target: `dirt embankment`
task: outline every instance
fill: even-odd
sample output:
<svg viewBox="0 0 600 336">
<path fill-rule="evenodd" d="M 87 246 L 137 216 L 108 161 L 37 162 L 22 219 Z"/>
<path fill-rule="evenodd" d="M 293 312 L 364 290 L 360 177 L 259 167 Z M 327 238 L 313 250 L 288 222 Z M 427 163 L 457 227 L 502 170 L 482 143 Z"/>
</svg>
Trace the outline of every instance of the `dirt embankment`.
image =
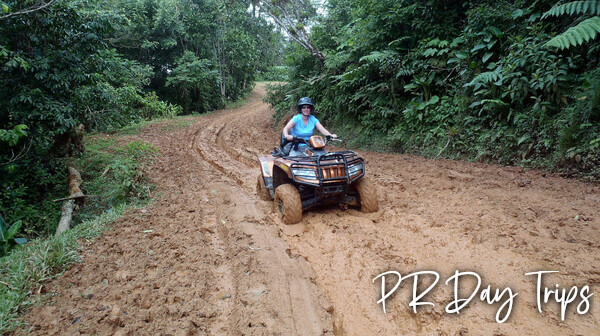
<svg viewBox="0 0 600 336">
<path fill-rule="evenodd" d="M 367 170 L 379 189 L 380 212 L 366 215 L 354 209 L 322 208 L 306 211 L 301 224 L 287 226 L 281 223 L 270 202 L 260 200 L 254 191 L 258 166 L 255 156 L 270 151 L 279 137 L 269 123 L 271 111 L 261 100 L 265 90 L 258 86 L 251 102 L 242 107 L 196 118 L 193 126 L 169 132 L 162 123 L 145 128 L 136 139 L 151 142 L 162 151 L 149 173 L 158 187 L 157 201 L 142 211 L 130 212 L 84 253 L 82 262 L 45 287 L 51 293 L 45 305 L 34 308 L 26 317 L 31 335 L 49 335 L 400 335 L 600 335 L 600 314 L 595 306 L 600 274 L 600 188 L 544 173 L 472 163 L 426 160 L 418 157 L 361 152 L 367 161 Z M 444 284 L 456 270 L 476 272 L 482 279 L 482 288 L 510 288 L 516 295 L 509 320 L 499 325 L 495 314 L 503 302 L 489 305 L 476 298 L 456 316 L 443 311 L 453 298 L 452 283 Z M 413 280 L 404 280 L 399 290 L 386 303 L 386 315 L 378 303 L 381 283 L 372 279 L 389 269 L 403 274 L 431 269 L 440 275 L 440 281 L 425 299 L 435 306 L 421 306 L 415 314 L 409 306 Z M 537 311 L 535 278 L 524 273 L 543 270 L 560 272 L 546 275 L 545 283 L 550 289 L 591 286 L 591 310 L 582 316 L 576 313 L 579 297 L 568 308 L 563 322 L 558 304 L 548 303 L 541 314 Z M 472 280 L 461 283 L 463 297 L 469 297 Z M 418 288 L 424 290 L 430 278 Z"/>
</svg>

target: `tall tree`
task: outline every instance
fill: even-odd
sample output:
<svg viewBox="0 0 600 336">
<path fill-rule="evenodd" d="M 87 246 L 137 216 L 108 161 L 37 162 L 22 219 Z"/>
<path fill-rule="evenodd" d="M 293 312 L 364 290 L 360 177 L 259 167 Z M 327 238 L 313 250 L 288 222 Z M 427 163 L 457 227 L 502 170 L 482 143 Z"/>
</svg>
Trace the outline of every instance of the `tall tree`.
<svg viewBox="0 0 600 336">
<path fill-rule="evenodd" d="M 304 48 L 321 61 L 325 61 L 325 56 L 312 41 L 309 34 L 309 28 L 312 24 L 314 19 L 317 15 L 317 9 L 311 0 L 262 0 L 257 5 L 261 8 L 287 33 L 289 37 L 298 43 Z"/>
</svg>

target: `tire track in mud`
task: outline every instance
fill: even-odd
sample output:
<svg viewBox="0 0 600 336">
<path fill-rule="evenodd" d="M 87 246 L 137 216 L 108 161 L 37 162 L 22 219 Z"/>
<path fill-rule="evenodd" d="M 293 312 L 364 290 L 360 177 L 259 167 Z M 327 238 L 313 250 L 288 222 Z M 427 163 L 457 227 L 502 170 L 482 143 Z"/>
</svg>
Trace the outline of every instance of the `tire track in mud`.
<svg viewBox="0 0 600 336">
<path fill-rule="evenodd" d="M 222 123 L 223 126 L 216 132 L 212 131 L 207 135 L 202 136 L 198 135 L 198 138 L 207 139 L 212 139 L 209 141 L 204 141 L 197 146 L 198 150 L 205 153 L 211 151 L 220 150 L 228 154 L 230 160 L 223 160 L 224 156 L 219 156 L 222 162 L 228 162 L 228 164 L 233 160 L 250 167 L 258 174 L 258 165 L 255 158 L 250 162 L 240 153 L 239 149 L 225 144 L 232 143 L 231 138 L 231 134 L 237 131 L 234 123 L 246 123 L 249 119 L 254 120 L 265 119 L 265 115 L 261 116 L 257 109 L 252 109 L 252 111 L 244 111 L 242 116 L 237 115 L 235 112 L 231 112 L 226 116 L 217 121 L 213 121 L 213 123 Z M 317 253 L 305 252 L 303 248 L 298 248 L 298 242 L 294 239 L 301 231 L 311 231 L 310 224 L 303 224 L 292 226 L 287 226 L 282 223 L 276 212 L 270 211 L 272 202 L 266 202 L 269 215 L 267 218 L 268 224 L 279 228 L 288 242 L 293 243 L 296 247 L 294 253 L 302 255 L 306 257 L 311 256 L 316 256 L 319 260 L 319 246 L 312 246 Z M 342 335 L 348 333 L 343 329 L 344 321 L 344 309 L 335 309 L 331 305 L 328 310 L 332 312 L 336 320 L 335 334 Z M 332 284 L 326 287 L 326 292 L 332 292 L 328 296 L 340 293 L 344 298 L 341 300 L 346 300 L 346 296 L 350 291 L 339 291 L 336 284 Z M 371 216 L 366 215 L 354 210 L 343 213 L 349 215 L 366 220 L 368 226 L 372 222 Z M 373 334 L 373 328 L 362 328 L 355 329 L 356 334 Z M 336 217 L 342 215 L 339 210 L 331 209 L 322 209 L 321 212 L 334 212 Z M 360 316 L 362 316 L 360 303 L 351 308 Z M 240 181 L 243 177 L 239 177 L 244 174 L 229 173 L 228 176 L 234 175 L 233 179 Z M 308 213 L 304 215 L 319 222 L 318 216 Z M 364 293 L 369 293 L 372 286 L 364 286 Z M 204 146 L 204 143 L 216 144 L 219 148 Z M 335 278 L 338 274 L 331 274 L 328 272 L 322 275 L 326 277 L 332 276 Z M 342 273 L 345 273 L 344 267 L 337 267 L 336 270 Z M 385 331 L 387 330 L 377 326 L 377 332 Z M 371 301 L 361 300 L 363 305 L 367 305 Z M 214 162 L 215 166 L 222 167 L 221 163 Z M 376 326 L 380 321 L 376 321 L 370 324 Z M 213 141 L 212 134 L 216 134 L 216 140 Z M 242 169 L 235 169 L 236 173 L 242 171 Z M 313 265 L 313 269 L 322 269 Z M 323 280 L 319 284 L 329 283 Z M 242 141 L 248 141 L 250 138 L 242 139 Z M 352 287 L 356 286 L 352 283 L 348 283 Z M 363 323 L 362 319 L 358 319 L 359 323 Z M 388 333 L 394 329 L 387 329 Z M 254 153 L 260 150 L 255 148 Z M 235 166 L 235 162 L 229 166 Z M 252 178 L 248 180 L 254 182 Z M 365 283 L 370 284 L 367 280 Z M 315 223 L 318 225 L 323 223 Z M 209 162 L 213 163 L 210 159 Z"/>
<path fill-rule="evenodd" d="M 230 145 L 227 145 L 227 143 L 234 143 L 235 140 L 242 141 L 246 140 L 244 138 L 239 136 L 237 137 L 233 136 L 234 129 L 230 127 L 232 123 L 236 122 L 245 116 L 235 118 L 233 122 L 231 121 L 226 124 L 217 132 L 216 139 L 216 143 L 219 148 L 227 153 L 231 158 L 244 164 L 251 167 L 253 166 L 258 167 L 257 159 L 256 158 L 256 154 L 252 155 L 247 148 L 244 148 L 244 151 L 240 151 L 236 148 Z M 225 129 L 228 132 L 224 132 Z"/>
<path fill-rule="evenodd" d="M 242 155 L 238 147 L 226 145 L 234 142 L 230 140 L 233 133 L 241 133 L 235 123 L 245 124 L 250 120 L 266 120 L 269 115 L 261 114 L 259 108 L 253 108 L 242 111 L 241 116 L 234 111 L 224 114 L 217 120 L 211 121 L 212 125 L 218 124 L 222 126 L 216 131 L 209 126 L 204 134 L 197 134 L 197 139 L 204 139 L 200 142 L 196 141 L 198 151 L 202 153 L 224 153 L 218 156 L 220 161 L 210 159 L 206 160 L 217 166 L 219 170 L 224 170 L 223 166 L 225 162 L 230 167 L 237 167 L 228 171 L 227 175 L 238 181 L 246 179 L 252 183 L 255 179 L 250 179 L 242 173 L 243 168 L 239 168 L 238 162 L 250 168 L 254 174 L 258 174 L 258 165 L 255 157 L 251 162 Z M 292 226 L 287 226 L 282 223 L 276 212 L 271 211 L 272 202 L 263 203 L 259 200 L 258 202 L 268 206 L 262 210 L 268 212 L 267 225 L 277 227 L 283 234 L 285 239 L 294 246 L 294 253 L 305 257 L 314 256 L 318 259 L 322 259 L 319 255 L 319 246 L 313 246 L 316 253 L 303 250 L 294 238 L 303 231 L 311 231 L 310 224 L 303 224 Z M 344 318 L 344 309 L 335 309 L 331 305 L 328 309 L 335 317 L 335 332 L 338 336 L 348 333 L 344 329 L 345 319 L 353 319 L 354 317 Z M 366 215 L 354 210 L 343 212 L 333 209 L 321 209 L 320 212 L 334 213 L 337 219 L 343 214 L 362 219 L 368 225 L 372 223 L 372 215 Z M 342 294 L 341 300 L 347 300 L 346 295 L 355 291 L 355 284 L 351 282 L 346 282 L 352 289 L 339 291 L 338 285 L 333 283 L 325 287 L 328 297 Z M 351 308 L 358 316 L 362 316 L 360 305 L 367 305 L 372 302 L 365 300 L 361 300 Z M 373 328 L 361 327 L 354 330 L 358 334 L 373 334 Z M 377 321 L 370 324 L 377 327 L 377 332 L 386 331 L 390 332 L 395 329 L 383 329 L 377 325 L 382 321 Z M 319 216 L 312 213 L 306 213 L 304 218 L 314 218 L 313 221 L 320 222 Z M 370 281 L 363 281 L 369 286 L 362 286 L 365 294 L 371 291 Z M 338 274 L 327 272 L 320 277 L 330 277 L 337 278 Z M 241 141 L 250 142 L 251 138 L 238 137 Z M 318 284 L 322 286 L 330 283 L 322 279 Z M 334 269 L 344 274 L 344 267 L 338 267 Z M 313 264 L 313 269 L 323 270 L 322 268 Z M 267 140 L 268 144 L 261 147 L 267 148 L 272 144 Z M 217 148 L 212 147 L 205 144 L 216 144 Z M 359 318 L 355 320 L 362 324 L 363 320 Z M 252 152 L 259 152 L 261 149 L 253 149 Z M 209 154 L 201 154 L 205 159 Z M 314 224 L 322 226 L 323 222 Z M 276 135 L 269 137 L 276 139 Z M 246 190 L 252 188 L 247 185 Z M 258 144 L 254 141 L 253 145 Z M 330 223 L 325 221 L 326 225 Z"/>
<path fill-rule="evenodd" d="M 236 182 L 239 186 L 243 186 L 244 183 L 240 176 L 235 173 L 234 167 L 225 167 L 216 160 L 211 157 L 222 153 L 219 153 L 213 150 L 211 151 L 204 146 L 199 139 L 204 138 L 207 134 L 200 134 L 203 130 L 201 129 L 194 133 L 194 135 L 192 138 L 192 142 L 190 147 L 200 156 L 201 160 L 208 162 L 212 166 L 214 167 L 223 174 L 227 176 Z M 223 129 L 223 126 L 219 131 Z M 204 140 L 201 141 L 204 143 Z"/>
<path fill-rule="evenodd" d="M 206 163 L 196 161 L 192 152 L 183 147 L 174 147 L 171 139 L 153 140 L 158 148 L 170 148 L 169 152 L 158 158 L 152 175 L 160 179 L 159 187 L 162 194 L 155 203 L 141 212 L 127 214 L 119 223 L 116 230 L 107 232 L 83 257 L 85 262 L 76 266 L 47 289 L 55 293 L 50 305 L 34 308 L 31 334 L 54 334 L 58 335 L 91 334 L 137 335 L 142 334 L 209 334 L 218 335 L 229 332 L 240 333 L 238 325 L 229 318 L 237 313 L 232 297 L 236 297 L 234 290 L 237 286 L 231 270 L 239 265 L 226 262 L 235 251 L 226 249 L 230 239 L 241 241 L 248 238 L 236 232 L 224 232 L 210 220 L 213 215 L 208 204 L 217 203 L 205 189 L 205 183 L 200 177 L 213 169 Z M 188 135 L 179 135 L 172 140 L 183 144 Z M 234 293 L 227 297 L 223 293 Z"/>
<path fill-rule="evenodd" d="M 241 213 L 228 207 L 219 212 L 221 217 L 229 219 L 222 220 L 224 226 L 231 223 L 251 237 L 258 247 L 248 246 L 258 256 L 255 266 L 268 275 L 263 277 L 260 285 L 251 291 L 253 296 L 260 295 L 265 291 L 272 301 L 267 306 L 272 307 L 270 324 L 270 334 L 274 333 L 305 335 L 313 335 L 332 334 L 333 329 L 330 314 L 331 306 L 320 292 L 314 282 L 314 273 L 303 258 L 290 254 L 289 246 L 280 238 L 276 226 L 272 225 L 270 217 L 263 215 L 270 209 L 259 202 L 259 212 L 254 191 L 254 179 L 258 166 L 256 158 L 252 158 L 249 150 L 241 151 L 228 144 L 234 139 L 241 139 L 232 134 L 237 130 L 232 126 L 248 112 L 241 111 L 241 117 L 236 110 L 216 116 L 194 134 L 191 145 L 196 153 L 205 161 L 209 163 L 224 175 L 234 181 L 243 189 L 242 193 L 236 192 L 223 196 L 227 204 L 233 205 L 236 209 L 240 206 L 246 210 Z M 247 309 L 247 315 L 257 315 L 256 309 Z M 241 301 L 241 306 L 246 307 L 250 299 L 246 298 Z M 251 284 L 238 284 L 237 288 L 248 288 Z M 253 275 L 252 271 L 247 272 Z"/>
<path fill-rule="evenodd" d="M 271 204 L 253 193 L 259 166 L 254 155 L 269 152 L 279 138 L 268 122 L 272 112 L 259 100 L 265 91 L 259 87 L 249 105 L 196 118 L 198 122 L 185 130 L 164 134 L 158 125 L 142 133 L 142 138 L 164 151 L 150 172 L 163 196 L 145 213 L 127 214 L 117 227 L 93 245 L 82 263 L 57 280 L 51 304 L 34 309 L 28 320 L 34 328 L 33 334 L 138 334 L 211 335 L 234 334 L 261 335 L 376 335 L 381 334 L 430 335 L 595 335 L 600 328 L 600 318 L 596 309 L 581 317 L 570 310 L 564 323 L 556 306 L 546 307 L 543 314 L 537 313 L 531 280 L 522 274 L 543 269 L 561 271 L 549 281 L 567 286 L 589 284 L 595 293 L 600 282 L 599 187 L 519 169 L 441 160 L 434 161 L 408 156 L 360 152 L 367 162 L 367 173 L 379 188 L 380 211 L 367 215 L 354 209 L 318 208 L 305 212 L 301 224 L 284 225 Z M 455 317 L 443 312 L 453 293 L 442 283 L 457 269 L 479 272 L 487 286 L 510 287 L 519 293 L 509 322 L 500 325 L 493 320 L 498 306 L 475 303 Z M 371 280 L 387 269 L 407 273 L 419 270 L 439 271 L 440 283 L 427 299 L 437 305 L 420 309 L 415 315 L 409 308 L 411 285 L 406 283 L 387 304 L 387 315 L 377 303 L 380 287 Z M 142 232 L 153 227 L 152 235 Z"/>
<path fill-rule="evenodd" d="M 217 139 L 226 133 L 217 116 L 212 124 L 210 116 L 189 129 L 158 137 L 160 125 L 155 125 L 152 132 L 143 131 L 141 138 L 152 143 L 166 154 L 157 159 L 150 173 L 159 186 L 159 200 L 142 213 L 127 214 L 115 230 L 106 234 L 86 252 L 83 263 L 78 265 L 54 283 L 49 285 L 47 291 L 55 293 L 49 305 L 35 308 L 28 317 L 32 334 L 98 334 L 131 335 L 143 334 L 204 335 L 242 334 L 255 335 L 331 335 L 333 330 L 330 305 L 314 282 L 314 275 L 304 258 L 292 255 L 286 242 L 280 238 L 277 227 L 264 225 L 270 220 L 263 214 L 269 210 L 264 204 L 257 206 L 252 185 L 255 179 L 246 184 L 245 174 L 255 177 L 255 170 L 234 159 L 217 145 Z M 144 234 L 149 227 L 153 233 Z"/>
<path fill-rule="evenodd" d="M 532 228 L 523 223 L 511 223 L 514 218 L 532 220 L 526 213 L 528 208 L 519 206 L 517 202 L 509 201 L 497 211 L 507 179 L 520 179 L 515 184 L 527 186 L 529 177 L 511 173 L 511 168 L 483 167 L 481 175 L 471 174 L 478 169 L 463 168 L 469 164 L 448 164 L 416 158 L 364 153 L 369 173 L 380 187 L 381 211 L 375 214 L 364 214 L 352 209 L 344 211 L 335 208 L 315 209 L 305 213 L 301 225 L 284 226 L 275 212 L 269 211 L 268 224 L 277 226 L 294 253 L 305 257 L 315 272 L 317 284 L 323 289 L 331 303 L 335 321 L 335 334 L 365 335 L 406 333 L 410 334 L 433 333 L 446 334 L 450 331 L 463 334 L 471 332 L 504 335 L 518 335 L 524 332 L 533 335 L 587 333 L 600 323 L 595 315 L 575 316 L 579 323 L 564 323 L 551 314 L 540 316 L 531 298 L 531 282 L 523 273 L 547 267 L 562 266 L 562 273 L 554 279 L 561 283 L 581 283 L 577 276 L 588 276 L 586 284 L 592 285 L 598 282 L 588 269 L 569 275 L 570 265 L 559 259 L 548 265 L 547 258 L 566 247 L 562 246 L 557 250 L 547 241 L 533 246 L 527 241 L 532 237 L 540 236 L 538 224 Z M 431 295 L 436 307 L 414 314 L 406 307 L 410 299 L 408 291 L 400 291 L 391 303 L 396 308 L 384 315 L 376 304 L 377 288 L 371 281 L 377 274 L 390 269 L 407 272 L 425 269 L 437 270 L 445 280 L 457 269 L 474 270 L 483 275 L 484 282 L 499 287 L 509 285 L 522 294 L 512 313 L 511 324 L 497 324 L 494 319 L 497 307 L 476 303 L 463 313 L 460 322 L 446 314 L 443 308 L 449 303 L 452 293 L 442 286 Z M 237 130 L 235 123 L 244 124 L 249 119 L 265 118 L 259 114 L 245 111 L 244 118 L 231 116 L 218 134 L 216 144 L 234 160 L 251 167 L 247 160 L 240 159 L 241 153 L 266 152 L 273 141 L 254 141 L 250 149 L 224 145 L 235 136 L 249 142 L 253 138 Z M 600 240 L 590 238 L 590 231 L 579 234 L 580 240 L 570 239 L 571 243 L 579 241 L 581 247 L 566 249 L 581 255 L 582 246 L 594 247 Z M 551 202 L 553 195 L 542 188 L 534 192 Z M 591 253 L 586 253 L 583 258 L 596 264 L 600 261 Z M 390 169 L 390 167 L 412 167 L 407 171 Z M 497 181 L 488 177 L 489 172 L 499 175 Z M 547 256 L 539 256 L 540 249 L 547 249 Z M 277 139 L 276 132 L 268 131 L 272 139 Z M 597 199 L 598 190 L 591 189 Z M 594 203 L 586 202 L 588 210 Z"/>
</svg>

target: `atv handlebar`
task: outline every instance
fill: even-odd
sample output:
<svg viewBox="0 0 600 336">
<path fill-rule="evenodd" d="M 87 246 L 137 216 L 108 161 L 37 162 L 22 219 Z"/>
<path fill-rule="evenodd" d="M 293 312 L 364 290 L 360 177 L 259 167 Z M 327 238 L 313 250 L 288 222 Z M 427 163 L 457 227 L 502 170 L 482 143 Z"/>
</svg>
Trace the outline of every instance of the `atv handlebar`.
<svg viewBox="0 0 600 336">
<path fill-rule="evenodd" d="M 337 141 L 342 142 L 342 140 L 338 138 L 334 138 L 330 135 L 327 135 L 326 138 L 326 144 L 330 141 Z"/>
<path fill-rule="evenodd" d="M 282 140 L 281 147 L 282 147 L 289 143 L 292 143 L 292 145 L 295 149 L 300 144 L 305 144 L 309 146 L 310 146 L 306 140 L 302 138 L 294 136 L 292 140 L 287 140 L 282 134 Z M 327 135 L 326 137 L 325 135 L 325 145 L 326 145 L 331 141 L 337 141 L 341 142 L 343 141 L 337 138 L 333 138 L 331 135 Z"/>
<path fill-rule="evenodd" d="M 288 141 L 290 142 L 294 145 L 293 146 L 304 143 L 305 144 L 309 145 L 307 141 L 305 139 L 298 137 L 293 137 L 293 139 L 292 141 Z M 326 145 L 331 141 L 337 141 L 341 142 L 343 141 L 337 138 L 333 138 L 332 136 L 328 135 L 326 136 L 325 137 L 325 145 Z"/>
</svg>

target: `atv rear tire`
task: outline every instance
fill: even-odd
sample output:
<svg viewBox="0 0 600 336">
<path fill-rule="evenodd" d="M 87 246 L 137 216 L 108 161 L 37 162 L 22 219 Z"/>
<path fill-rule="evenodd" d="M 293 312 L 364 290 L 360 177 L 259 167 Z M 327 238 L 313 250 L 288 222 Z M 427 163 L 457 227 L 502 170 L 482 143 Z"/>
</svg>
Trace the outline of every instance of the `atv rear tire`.
<svg viewBox="0 0 600 336">
<path fill-rule="evenodd" d="M 273 199 L 270 194 L 267 188 L 266 188 L 262 174 L 259 174 L 258 177 L 257 182 L 256 191 L 259 197 L 263 200 L 268 201 L 272 201 Z"/>
<path fill-rule="evenodd" d="M 281 213 L 283 222 L 286 224 L 294 224 L 300 222 L 302 218 L 302 205 L 300 195 L 296 187 L 290 184 L 282 184 L 275 191 L 275 196 L 274 203 L 277 211 Z"/>
<path fill-rule="evenodd" d="M 359 198 L 360 204 L 360 208 L 361 212 L 367 213 L 378 212 L 378 205 L 377 192 L 374 184 L 372 184 L 370 180 L 365 177 L 363 177 L 353 184 L 352 187 L 357 191 Z"/>
</svg>

